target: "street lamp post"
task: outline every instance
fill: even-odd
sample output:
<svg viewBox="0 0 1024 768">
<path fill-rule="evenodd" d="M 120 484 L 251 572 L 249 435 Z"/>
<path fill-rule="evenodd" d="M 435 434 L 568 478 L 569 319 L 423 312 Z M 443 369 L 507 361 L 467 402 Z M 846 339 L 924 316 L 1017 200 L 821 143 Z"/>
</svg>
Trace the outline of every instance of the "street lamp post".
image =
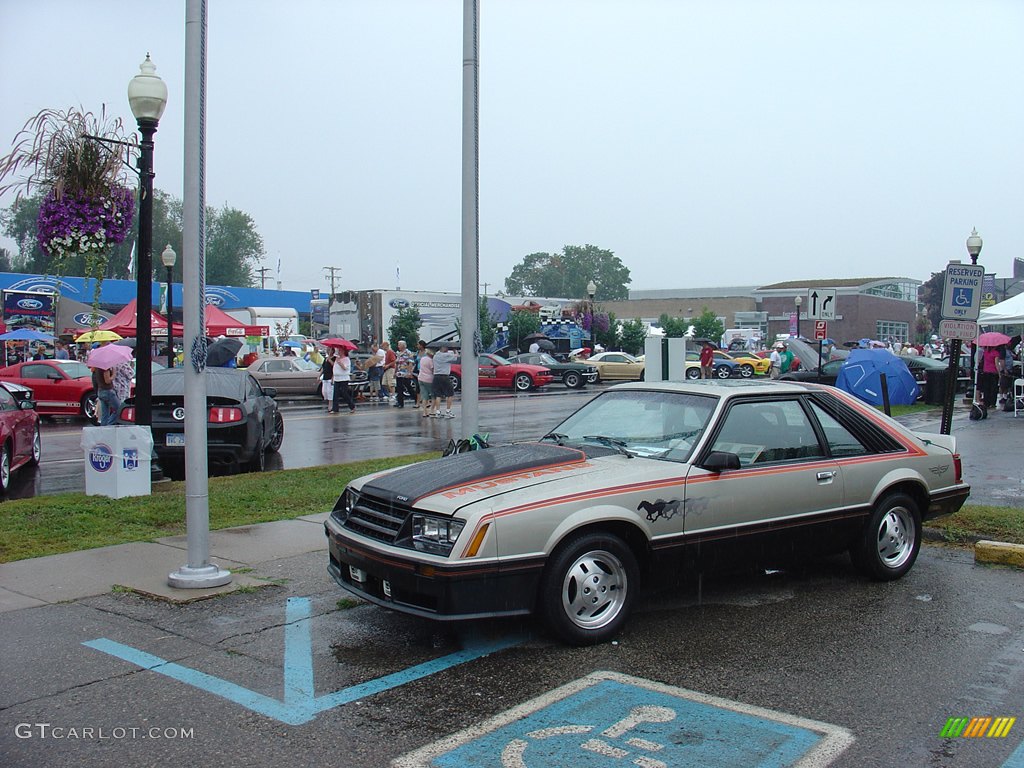
<svg viewBox="0 0 1024 768">
<path fill-rule="evenodd" d="M 803 301 L 802 296 L 798 295 L 795 297 L 796 317 L 796 337 L 798 340 L 801 336 L 800 331 L 800 313 L 802 302 Z"/>
<path fill-rule="evenodd" d="M 168 335 L 167 358 L 167 368 L 173 368 L 173 300 L 172 296 L 173 274 L 173 270 L 176 260 L 176 253 L 169 243 L 165 248 L 161 255 L 161 259 L 163 264 L 166 269 L 167 299 L 167 313 Z"/>
<path fill-rule="evenodd" d="M 947 390 L 943 405 L 943 411 L 940 426 L 940 434 L 950 435 L 951 431 L 957 376 L 962 346 L 961 340 L 956 338 L 951 341 L 949 352 L 949 365 L 947 371 Z M 982 239 L 977 233 L 976 228 L 972 228 L 971 236 L 967 237 L 966 246 L 972 265 L 977 265 L 978 257 L 981 251 L 983 243 Z M 974 355 L 971 355 L 970 362 L 971 388 L 977 388 Z"/>
<path fill-rule="evenodd" d="M 152 371 L 150 363 L 152 340 L 152 264 L 153 184 L 153 138 L 167 102 L 167 87 L 157 74 L 148 52 L 139 72 L 128 84 L 128 100 L 142 137 L 138 165 L 140 176 L 139 215 L 139 228 L 137 246 L 137 310 L 138 314 L 136 348 L 138 360 L 135 393 L 135 424 L 147 427 L 151 426 Z"/>
<path fill-rule="evenodd" d="M 596 348 L 597 343 L 596 336 L 596 331 L 594 321 L 594 302 L 597 286 L 595 282 L 591 278 L 586 287 L 588 298 L 588 306 L 587 311 L 590 315 L 590 324 L 591 344 L 592 348 Z"/>
</svg>

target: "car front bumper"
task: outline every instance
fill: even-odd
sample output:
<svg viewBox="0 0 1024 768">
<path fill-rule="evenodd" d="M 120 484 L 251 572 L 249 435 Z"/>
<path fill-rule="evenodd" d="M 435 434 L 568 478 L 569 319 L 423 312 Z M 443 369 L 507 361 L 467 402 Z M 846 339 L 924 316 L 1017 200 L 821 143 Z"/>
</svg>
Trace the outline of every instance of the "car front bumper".
<svg viewBox="0 0 1024 768">
<path fill-rule="evenodd" d="M 339 585 L 356 596 L 383 607 L 409 614 L 438 620 L 453 621 L 528 614 L 532 612 L 544 562 L 522 563 L 504 567 L 496 561 L 462 563 L 457 566 L 441 564 L 436 561 L 417 558 L 415 552 L 377 543 L 351 534 L 332 518 L 328 518 L 324 527 L 329 544 L 328 572 Z"/>
</svg>

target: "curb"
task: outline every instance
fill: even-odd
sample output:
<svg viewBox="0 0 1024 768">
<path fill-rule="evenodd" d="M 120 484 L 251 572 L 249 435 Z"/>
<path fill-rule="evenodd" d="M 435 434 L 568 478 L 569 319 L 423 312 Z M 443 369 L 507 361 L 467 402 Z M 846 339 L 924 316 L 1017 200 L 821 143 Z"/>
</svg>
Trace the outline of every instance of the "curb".
<svg viewBox="0 0 1024 768">
<path fill-rule="evenodd" d="M 1024 545 L 985 540 L 975 543 L 975 562 L 1006 565 L 1018 568 L 1024 568 Z"/>
</svg>

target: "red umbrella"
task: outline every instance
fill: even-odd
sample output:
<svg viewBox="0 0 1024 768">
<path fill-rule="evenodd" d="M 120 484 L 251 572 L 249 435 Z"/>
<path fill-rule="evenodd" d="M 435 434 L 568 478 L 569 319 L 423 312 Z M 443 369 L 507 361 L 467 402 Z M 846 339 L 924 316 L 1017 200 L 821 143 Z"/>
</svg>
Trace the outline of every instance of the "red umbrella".
<svg viewBox="0 0 1024 768">
<path fill-rule="evenodd" d="M 1002 333 L 992 331 L 981 334 L 977 338 L 977 344 L 984 347 L 994 347 L 1006 344 L 1010 342 L 1010 337 Z"/>
<path fill-rule="evenodd" d="M 343 348 L 351 351 L 355 351 L 358 349 L 357 345 L 343 338 L 333 338 L 329 339 L 321 340 L 317 342 L 326 347 L 334 347 Z"/>
</svg>

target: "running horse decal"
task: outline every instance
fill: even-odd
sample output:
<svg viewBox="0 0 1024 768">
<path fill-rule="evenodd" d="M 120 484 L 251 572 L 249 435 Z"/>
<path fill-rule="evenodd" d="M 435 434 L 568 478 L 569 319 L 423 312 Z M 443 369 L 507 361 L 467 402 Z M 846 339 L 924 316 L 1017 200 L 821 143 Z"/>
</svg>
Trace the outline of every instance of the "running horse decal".
<svg viewBox="0 0 1024 768">
<path fill-rule="evenodd" d="M 682 500 L 678 499 L 674 499 L 667 501 L 659 498 L 654 503 L 644 500 L 638 505 L 637 510 L 645 510 L 647 521 L 654 522 L 660 519 L 670 519 L 681 511 Z"/>
</svg>

